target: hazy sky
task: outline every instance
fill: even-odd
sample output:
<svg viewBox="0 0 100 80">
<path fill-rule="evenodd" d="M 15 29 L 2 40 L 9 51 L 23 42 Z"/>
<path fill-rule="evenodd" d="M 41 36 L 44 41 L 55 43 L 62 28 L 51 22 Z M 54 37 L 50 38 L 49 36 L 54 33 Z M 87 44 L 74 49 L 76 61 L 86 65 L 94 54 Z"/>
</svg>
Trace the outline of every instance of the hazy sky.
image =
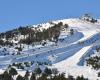
<svg viewBox="0 0 100 80">
<path fill-rule="evenodd" d="M 51 20 L 61 19 L 71 17 L 78 17 L 85 13 L 90 13 L 97 18 L 99 18 L 100 16 L 100 0 L 0 0 L 0 32 L 4 31 L 17 27 L 30 24 L 28 25 L 36 24 L 44 22 L 47 22 Z"/>
</svg>

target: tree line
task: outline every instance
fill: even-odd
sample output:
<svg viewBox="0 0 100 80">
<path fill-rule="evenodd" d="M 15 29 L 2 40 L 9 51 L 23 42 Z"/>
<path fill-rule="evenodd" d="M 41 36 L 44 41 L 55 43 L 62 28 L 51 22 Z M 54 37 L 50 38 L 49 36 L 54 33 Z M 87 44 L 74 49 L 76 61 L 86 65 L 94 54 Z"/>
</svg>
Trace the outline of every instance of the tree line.
<svg viewBox="0 0 100 80">
<path fill-rule="evenodd" d="M 84 78 L 83 74 L 82 76 L 77 76 L 76 78 L 72 77 L 74 76 L 68 75 L 68 77 L 66 78 L 64 73 L 59 73 L 57 69 L 56 68 L 52 69 L 46 67 L 43 72 L 41 69 L 42 68 L 36 67 L 38 68 L 35 68 L 33 72 L 26 71 L 25 75 L 23 76 L 22 76 L 19 74 L 18 73 L 16 69 L 11 67 L 5 71 L 3 72 L 5 73 L 0 74 L 0 80 L 88 80 L 88 78 Z"/>
<path fill-rule="evenodd" d="M 15 29 L 2 33 L 0 33 L 0 44 L 2 45 L 7 43 L 3 42 L 3 40 L 1 39 L 5 38 L 7 42 L 11 43 L 7 45 L 10 45 L 12 43 L 9 41 L 17 36 L 17 38 L 19 34 L 19 36 L 23 35 L 25 37 L 19 41 L 19 43 L 26 44 L 31 44 L 35 42 L 42 42 L 44 40 L 52 40 L 56 42 L 58 41 L 58 36 L 59 38 L 61 28 L 63 25 L 63 24 L 64 23 L 60 22 L 57 24 L 52 25 L 54 26 L 47 28 L 49 29 L 44 29 L 41 31 L 40 29 L 34 28 L 34 29 L 30 26 L 22 27 L 20 26 L 19 28 Z M 64 26 L 68 27 L 68 25 L 66 25 Z"/>
</svg>

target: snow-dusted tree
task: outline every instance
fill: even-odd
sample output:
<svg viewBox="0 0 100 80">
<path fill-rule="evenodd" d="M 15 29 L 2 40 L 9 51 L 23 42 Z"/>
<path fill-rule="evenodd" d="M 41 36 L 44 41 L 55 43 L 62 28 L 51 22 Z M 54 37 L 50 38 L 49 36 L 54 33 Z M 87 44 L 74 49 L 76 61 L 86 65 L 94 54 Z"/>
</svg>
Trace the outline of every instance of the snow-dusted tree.
<svg viewBox="0 0 100 80">
<path fill-rule="evenodd" d="M 55 68 L 53 69 L 52 70 L 52 74 L 57 75 L 58 74 L 58 70 Z"/>
<path fill-rule="evenodd" d="M 10 67 L 9 74 L 14 77 L 14 75 L 17 75 L 17 70 L 15 68 L 11 68 Z"/>
<path fill-rule="evenodd" d="M 40 75 L 42 72 L 42 70 L 38 67 L 36 68 L 35 68 L 34 72 L 36 75 Z"/>
<path fill-rule="evenodd" d="M 50 76 L 52 73 L 51 69 L 50 69 L 46 67 L 44 71 L 44 73 L 48 76 Z"/>
<path fill-rule="evenodd" d="M 35 73 L 32 72 L 32 74 L 30 78 L 30 80 L 36 80 L 36 77 Z"/>
<path fill-rule="evenodd" d="M 11 75 L 6 71 L 3 73 L 3 76 L 1 80 L 13 80 Z"/>
<path fill-rule="evenodd" d="M 26 71 L 26 73 L 24 77 L 25 80 L 29 80 L 30 73 L 28 72 L 30 71 Z"/>
<path fill-rule="evenodd" d="M 20 75 L 18 75 L 16 79 L 17 80 L 26 80 Z"/>
</svg>

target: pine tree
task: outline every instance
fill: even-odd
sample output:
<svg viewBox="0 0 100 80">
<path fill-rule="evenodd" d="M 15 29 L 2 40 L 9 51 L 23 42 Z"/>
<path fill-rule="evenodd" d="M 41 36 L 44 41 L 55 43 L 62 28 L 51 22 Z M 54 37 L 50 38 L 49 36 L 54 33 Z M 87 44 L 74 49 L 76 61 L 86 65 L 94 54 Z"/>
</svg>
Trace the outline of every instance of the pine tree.
<svg viewBox="0 0 100 80">
<path fill-rule="evenodd" d="M 17 80 L 26 80 L 20 75 L 18 75 L 16 79 Z"/>
<path fill-rule="evenodd" d="M 1 80 L 13 80 L 10 74 L 6 71 L 3 73 L 3 79 Z"/>
<path fill-rule="evenodd" d="M 55 68 L 53 69 L 52 70 L 52 74 L 57 75 L 58 74 L 58 70 Z"/>
<path fill-rule="evenodd" d="M 52 73 L 51 69 L 50 69 L 46 67 L 44 71 L 44 72 L 47 76 L 52 74 Z"/>
<path fill-rule="evenodd" d="M 73 35 L 74 34 L 74 30 L 72 29 L 70 29 L 70 34 Z"/>
<path fill-rule="evenodd" d="M 48 80 L 46 75 L 45 74 L 41 74 L 43 75 L 36 80 Z"/>
<path fill-rule="evenodd" d="M 51 80 L 73 80 L 73 79 L 66 78 L 68 79 L 65 78 L 65 74 L 63 73 L 58 75 L 57 75 L 52 78 Z"/>
<path fill-rule="evenodd" d="M 30 80 L 36 80 L 36 76 L 35 73 L 32 73 L 31 78 L 30 76 Z"/>
<path fill-rule="evenodd" d="M 77 76 L 76 80 L 88 80 L 86 77 L 85 79 L 83 75 L 81 76 Z"/>
<path fill-rule="evenodd" d="M 34 71 L 35 73 L 35 74 L 39 75 L 43 72 L 42 71 L 39 67 L 37 69 L 36 67 Z"/>
<path fill-rule="evenodd" d="M 15 68 L 11 68 L 10 67 L 9 74 L 14 77 L 14 75 L 17 75 L 17 70 Z"/>
<path fill-rule="evenodd" d="M 98 77 L 100 77 L 100 72 L 98 72 Z"/>
<path fill-rule="evenodd" d="M 30 71 L 26 71 L 26 73 L 24 77 L 25 80 L 29 80 L 30 73 L 28 72 Z"/>
</svg>

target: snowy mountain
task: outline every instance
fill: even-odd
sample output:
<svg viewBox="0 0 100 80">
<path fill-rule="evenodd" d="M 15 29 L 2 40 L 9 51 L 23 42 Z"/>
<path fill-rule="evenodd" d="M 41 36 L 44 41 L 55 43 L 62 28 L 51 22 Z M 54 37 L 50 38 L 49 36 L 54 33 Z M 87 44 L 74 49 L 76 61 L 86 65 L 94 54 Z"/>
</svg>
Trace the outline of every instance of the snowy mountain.
<svg viewBox="0 0 100 80">
<path fill-rule="evenodd" d="M 98 77 L 98 72 L 100 72 L 100 65 L 98 69 L 93 69 L 91 65 L 89 66 L 87 66 L 87 61 L 90 57 L 95 56 L 99 56 L 100 58 L 100 21 L 98 18 L 96 22 L 94 19 L 87 17 L 79 19 L 80 18 L 74 18 L 59 20 L 46 23 L 42 24 L 29 26 L 27 27 L 28 29 L 24 29 L 25 31 L 25 35 L 20 32 L 23 28 L 21 28 L 10 31 L 3 33 L 1 33 L 0 46 L 0 72 L 2 73 L 5 69 L 9 67 L 9 65 L 13 66 L 14 67 L 18 70 L 19 74 L 23 75 L 24 71 L 29 70 L 30 72 L 34 70 L 35 67 L 40 66 L 41 69 L 43 69 L 46 67 L 53 68 L 57 68 L 60 73 L 64 72 L 66 75 L 67 78 L 69 74 L 75 77 L 83 75 L 85 78 L 89 78 L 89 80 L 93 80 L 100 79 L 100 77 Z M 40 33 L 39 32 L 41 33 L 38 35 L 41 40 L 40 40 L 36 38 L 36 41 L 32 42 L 33 40 L 33 38 L 31 42 L 29 35 L 32 39 L 33 37 L 31 36 L 36 36 L 36 33 Z M 13 33 L 13 37 L 7 38 L 7 35 L 8 33 L 12 35 Z M 19 68 L 15 66 L 19 64 L 21 64 L 21 67 Z M 35 31 L 32 35 L 30 34 L 31 30 Z M 51 32 L 47 34 L 46 31 L 46 30 L 50 31 L 51 29 Z M 48 36 L 49 34 L 50 36 L 45 38 L 44 34 Z M 29 44 L 26 44 L 26 39 Z M 43 34 L 44 37 L 40 38 Z M 57 28 L 56 29 L 55 26 L 56 25 Z M 28 32 L 26 32 L 28 30 L 30 31 Z M 58 26 L 59 26 L 60 24 L 60 28 Z M 22 40 L 23 42 L 20 41 Z M 28 41 L 27 39 L 28 37 Z M 3 44 L 2 42 L 3 40 Z M 8 44 L 7 42 L 8 40 Z M 98 52 L 97 50 L 98 48 Z M 99 62 L 100 63 L 100 59 Z"/>
</svg>

